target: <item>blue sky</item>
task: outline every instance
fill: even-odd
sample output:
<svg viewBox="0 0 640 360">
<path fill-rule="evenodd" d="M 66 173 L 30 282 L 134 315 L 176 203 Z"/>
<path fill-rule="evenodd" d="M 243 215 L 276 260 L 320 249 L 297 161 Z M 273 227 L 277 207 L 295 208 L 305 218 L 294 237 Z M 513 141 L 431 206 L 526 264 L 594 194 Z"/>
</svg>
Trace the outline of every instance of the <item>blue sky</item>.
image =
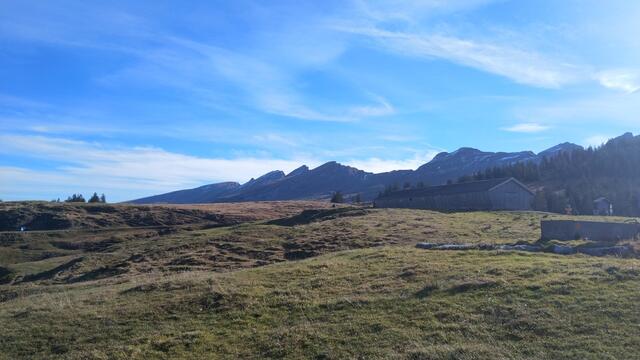
<svg viewBox="0 0 640 360">
<path fill-rule="evenodd" d="M 0 198 L 4 200 L 62 198 L 73 192 L 104 192 L 114 202 L 219 181 L 245 181 L 273 169 L 289 171 L 303 164 L 314 166 L 333 159 L 371 172 L 416 168 L 438 153 L 468 146 L 494 151 L 542 150 L 564 141 L 593 146 L 612 136 L 640 130 L 640 21 L 640 3 L 618 0 L 554 0 L 290 1 L 21 1 L 0 2 Z"/>
</svg>

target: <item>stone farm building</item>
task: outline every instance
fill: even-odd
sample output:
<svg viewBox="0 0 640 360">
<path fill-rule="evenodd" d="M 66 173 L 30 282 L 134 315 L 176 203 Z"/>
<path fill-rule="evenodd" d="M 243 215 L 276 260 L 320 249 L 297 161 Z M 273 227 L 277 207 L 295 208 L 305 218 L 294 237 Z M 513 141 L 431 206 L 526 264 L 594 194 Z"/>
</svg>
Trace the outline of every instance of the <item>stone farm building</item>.
<svg viewBox="0 0 640 360">
<path fill-rule="evenodd" d="M 612 216 L 613 214 L 613 205 L 611 201 L 604 197 L 600 197 L 594 201 L 594 215 Z"/>
<path fill-rule="evenodd" d="M 375 208 L 412 208 L 445 211 L 477 211 L 500 210 L 531 210 L 534 196 L 533 192 L 520 182 L 513 178 L 505 178 L 430 187 L 397 191 L 380 196 L 374 203 Z"/>
</svg>

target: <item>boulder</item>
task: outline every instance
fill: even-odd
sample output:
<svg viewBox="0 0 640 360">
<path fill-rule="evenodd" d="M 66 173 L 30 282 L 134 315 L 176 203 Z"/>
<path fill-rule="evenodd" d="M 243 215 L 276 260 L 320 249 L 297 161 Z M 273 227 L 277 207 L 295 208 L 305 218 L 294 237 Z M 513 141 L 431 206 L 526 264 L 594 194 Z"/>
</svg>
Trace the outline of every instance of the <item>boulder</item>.
<svg viewBox="0 0 640 360">
<path fill-rule="evenodd" d="M 567 246 L 558 245 L 554 245 L 551 249 L 552 252 L 556 254 L 567 255 L 576 253 L 576 251 L 573 247 Z"/>
</svg>

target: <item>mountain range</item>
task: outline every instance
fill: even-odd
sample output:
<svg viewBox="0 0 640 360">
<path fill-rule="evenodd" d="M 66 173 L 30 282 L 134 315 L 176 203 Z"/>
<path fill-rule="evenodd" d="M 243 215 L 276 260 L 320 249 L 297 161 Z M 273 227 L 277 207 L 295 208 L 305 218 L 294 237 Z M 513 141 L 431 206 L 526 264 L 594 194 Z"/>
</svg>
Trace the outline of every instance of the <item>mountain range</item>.
<svg viewBox="0 0 640 360">
<path fill-rule="evenodd" d="M 562 152 L 569 152 L 583 147 L 570 143 L 563 143 L 536 154 L 530 151 L 516 152 L 486 152 L 471 148 L 461 148 L 451 153 L 444 152 L 440 153 L 427 163 L 414 170 L 399 170 L 382 173 L 370 173 L 332 161 L 312 169 L 304 165 L 287 174 L 280 170 L 276 170 L 242 184 L 235 182 L 224 182 L 137 199 L 129 202 L 139 204 L 164 203 L 201 203 L 313 199 L 329 199 L 335 191 L 340 191 L 347 197 L 357 194 L 364 200 L 372 200 L 388 186 L 394 185 L 401 186 L 408 183 L 414 185 L 421 183 L 427 186 L 444 184 L 449 180 L 455 180 L 462 176 L 495 167 L 501 167 L 523 162 L 539 162 L 545 157 L 552 157 Z"/>
</svg>

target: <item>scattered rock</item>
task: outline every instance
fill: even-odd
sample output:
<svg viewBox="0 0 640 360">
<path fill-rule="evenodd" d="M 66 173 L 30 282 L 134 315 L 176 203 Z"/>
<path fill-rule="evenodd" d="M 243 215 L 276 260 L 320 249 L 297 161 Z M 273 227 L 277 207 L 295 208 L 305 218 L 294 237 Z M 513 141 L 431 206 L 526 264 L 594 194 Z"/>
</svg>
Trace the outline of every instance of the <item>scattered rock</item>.
<svg viewBox="0 0 640 360">
<path fill-rule="evenodd" d="M 471 244 L 447 244 L 427 243 L 421 242 L 416 245 L 417 248 L 431 250 L 470 250 L 477 249 L 477 245 Z"/>
<path fill-rule="evenodd" d="M 415 278 L 417 274 L 416 273 L 414 269 L 404 269 L 399 275 L 399 277 L 406 280 Z"/>
<path fill-rule="evenodd" d="M 551 252 L 556 253 L 554 254 L 568 255 L 576 253 L 576 251 L 573 247 L 567 246 L 557 245 L 553 245 L 551 248 Z"/>
<path fill-rule="evenodd" d="M 421 242 L 416 245 L 417 248 L 431 250 L 495 250 L 496 246 L 489 244 L 447 244 L 429 243 Z"/>
<path fill-rule="evenodd" d="M 502 245 L 497 247 L 498 250 L 515 251 L 537 252 L 541 251 L 543 249 L 539 246 L 531 245 L 519 244 L 517 245 Z"/>
<path fill-rule="evenodd" d="M 421 243 L 416 244 L 416 248 L 430 250 L 430 249 L 434 249 L 439 244 L 431 243 L 419 242 Z"/>
</svg>

